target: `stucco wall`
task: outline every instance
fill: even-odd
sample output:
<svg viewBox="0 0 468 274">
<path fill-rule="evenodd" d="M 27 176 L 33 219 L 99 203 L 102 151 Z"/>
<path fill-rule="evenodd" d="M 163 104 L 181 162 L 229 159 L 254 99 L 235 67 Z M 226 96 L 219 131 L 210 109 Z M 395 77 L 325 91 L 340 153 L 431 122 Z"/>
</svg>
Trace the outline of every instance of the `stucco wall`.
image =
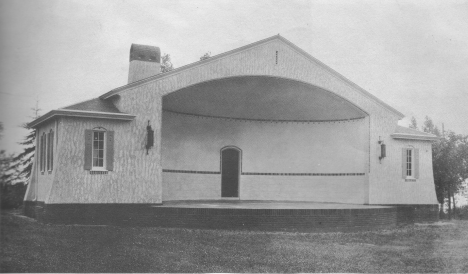
<svg viewBox="0 0 468 274">
<path fill-rule="evenodd" d="M 146 139 L 146 125 L 139 130 L 130 131 L 133 122 L 76 118 L 62 118 L 59 123 L 59 141 L 60 145 L 56 159 L 56 172 L 50 194 L 46 202 L 51 203 L 161 203 L 161 190 L 158 178 L 156 163 L 151 160 L 154 155 L 154 150 L 150 150 L 149 155 L 146 155 L 145 143 Z M 103 127 L 109 131 L 114 131 L 114 169 L 106 174 L 90 174 L 89 170 L 84 170 L 84 135 L 86 129 L 92 129 L 96 127 Z"/>
<path fill-rule="evenodd" d="M 162 165 L 165 170 L 220 172 L 220 149 L 226 146 L 238 146 L 242 151 L 242 173 L 322 173 L 335 174 L 334 176 L 252 175 L 242 175 L 240 181 L 240 199 L 283 200 L 305 200 L 364 203 L 366 194 L 367 179 L 365 175 L 368 163 L 368 118 L 344 122 L 297 123 L 265 122 L 211 118 L 163 112 L 162 143 Z M 173 173 L 165 172 L 163 178 L 163 200 L 186 199 L 220 199 L 221 180 L 219 174 Z M 361 173 L 357 176 L 343 175 L 345 173 Z"/>
<path fill-rule="evenodd" d="M 25 200 L 32 201 L 40 201 L 42 202 L 46 200 L 50 191 L 57 166 L 56 168 L 57 143 L 57 139 L 56 124 L 54 120 L 43 125 L 37 130 L 36 134 L 36 148 L 38 148 L 35 153 L 34 164 L 31 175 L 31 179 L 30 179 L 27 192 L 25 196 Z M 45 133 L 45 137 L 49 133 L 51 129 L 54 131 L 54 144 L 53 151 L 54 157 L 53 167 L 52 171 L 47 170 L 47 158 L 44 158 L 44 170 L 45 171 L 41 172 L 40 167 L 40 152 L 38 152 L 40 145 L 41 136 Z M 47 143 L 47 138 L 45 142 Z"/>
<path fill-rule="evenodd" d="M 386 138 L 385 142 L 387 145 L 387 157 L 382 160 L 372 173 L 380 179 L 374 181 L 370 188 L 370 204 L 437 204 L 433 175 L 432 162 L 432 150 L 430 141 L 402 140 Z M 414 182 L 407 182 L 402 177 L 402 149 L 411 147 L 419 150 L 419 178 Z M 377 145 L 373 144 L 376 150 L 379 149 Z"/>
<path fill-rule="evenodd" d="M 387 184 L 386 192 L 395 199 L 399 199 L 399 191 L 393 188 L 394 175 L 388 172 L 386 168 L 379 163 L 377 149 L 375 145 L 380 137 L 387 140 L 394 131 L 399 118 L 397 114 L 392 112 L 358 89 L 318 63 L 309 59 L 288 45 L 278 40 L 273 41 L 243 50 L 234 52 L 218 59 L 209 59 L 198 66 L 175 72 L 138 86 L 130 88 L 119 93 L 119 98 L 115 102 L 120 110 L 137 115 L 136 123 L 143 127 L 149 118 L 152 121 L 160 121 L 161 96 L 185 87 L 210 80 L 243 75 L 262 75 L 296 80 L 311 84 L 332 92 L 351 102 L 369 114 L 370 137 L 368 137 L 370 146 L 369 163 L 368 167 L 370 188 L 374 190 L 369 195 L 369 201 L 382 202 L 377 193 L 381 184 Z M 275 54 L 278 50 L 278 64 L 275 63 Z M 393 161 L 394 168 L 399 168 L 400 164 Z M 144 104 L 139 102 L 149 102 Z"/>
</svg>

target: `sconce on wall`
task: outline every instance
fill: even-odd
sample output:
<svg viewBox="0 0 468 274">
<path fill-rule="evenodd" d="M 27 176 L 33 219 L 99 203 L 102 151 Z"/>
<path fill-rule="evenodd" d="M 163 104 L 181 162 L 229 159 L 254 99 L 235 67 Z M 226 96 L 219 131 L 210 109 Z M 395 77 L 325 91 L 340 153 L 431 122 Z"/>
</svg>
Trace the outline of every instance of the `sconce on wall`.
<svg viewBox="0 0 468 274">
<path fill-rule="evenodd" d="M 380 145 L 380 151 L 379 162 L 384 158 L 386 157 L 386 146 L 382 140 L 380 140 L 378 142 Z M 380 137 L 378 138 L 380 139 Z"/>
<path fill-rule="evenodd" d="M 153 131 L 150 125 L 150 121 L 148 120 L 147 130 L 147 134 L 146 145 L 147 155 L 150 148 L 154 146 L 154 129 Z"/>
</svg>

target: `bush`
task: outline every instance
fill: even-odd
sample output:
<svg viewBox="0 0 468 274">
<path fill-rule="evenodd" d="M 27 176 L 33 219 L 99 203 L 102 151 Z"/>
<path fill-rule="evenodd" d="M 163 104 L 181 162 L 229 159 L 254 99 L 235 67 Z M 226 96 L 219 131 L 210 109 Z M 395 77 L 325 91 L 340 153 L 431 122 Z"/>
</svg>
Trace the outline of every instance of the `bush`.
<svg viewBox="0 0 468 274">
<path fill-rule="evenodd" d="M 456 215 L 458 219 L 464 220 L 468 220 L 468 206 L 466 205 L 461 207 L 460 207 L 456 209 L 455 215 Z"/>
<path fill-rule="evenodd" d="M 27 185 L 22 183 L 17 183 L 15 184 L 2 184 L 1 187 L 0 191 L 1 197 L 0 196 L 1 203 L 0 207 L 2 208 L 0 209 L 11 209 L 20 207 L 23 203 L 24 196 L 26 191 Z"/>
</svg>

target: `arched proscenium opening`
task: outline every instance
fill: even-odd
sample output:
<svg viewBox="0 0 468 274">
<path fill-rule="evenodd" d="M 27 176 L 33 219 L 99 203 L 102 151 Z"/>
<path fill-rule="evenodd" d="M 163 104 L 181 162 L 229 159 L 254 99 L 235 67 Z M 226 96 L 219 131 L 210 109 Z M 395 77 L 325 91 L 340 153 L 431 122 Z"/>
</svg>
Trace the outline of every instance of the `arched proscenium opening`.
<svg viewBox="0 0 468 274">
<path fill-rule="evenodd" d="M 331 92 L 309 84 L 287 79 L 262 76 L 246 76 L 220 79 L 193 85 L 163 96 L 162 149 L 163 179 L 163 200 L 222 199 L 222 171 L 219 154 L 223 147 L 236 147 L 242 149 L 242 169 L 240 173 L 238 198 L 252 200 L 290 200 L 365 203 L 367 192 L 366 187 L 369 144 L 369 119 L 367 113 L 349 101 Z"/>
</svg>

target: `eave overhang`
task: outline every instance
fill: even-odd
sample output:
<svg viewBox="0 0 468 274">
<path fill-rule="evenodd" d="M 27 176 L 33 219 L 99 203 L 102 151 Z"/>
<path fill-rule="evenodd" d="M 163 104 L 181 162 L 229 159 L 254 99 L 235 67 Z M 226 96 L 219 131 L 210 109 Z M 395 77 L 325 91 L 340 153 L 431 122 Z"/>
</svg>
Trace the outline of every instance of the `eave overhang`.
<svg viewBox="0 0 468 274">
<path fill-rule="evenodd" d="M 94 111 L 74 110 L 64 109 L 56 109 L 58 110 L 53 110 L 40 117 L 33 121 L 27 124 L 27 128 L 36 128 L 43 123 L 53 119 L 57 117 L 73 117 L 84 118 L 103 119 L 129 121 L 133 120 L 137 115 L 133 115 L 124 113 L 98 112 Z"/>
<path fill-rule="evenodd" d="M 438 140 L 441 138 L 434 135 L 433 136 L 425 135 L 406 134 L 404 133 L 392 133 L 390 136 L 394 139 L 400 139 L 413 140 L 432 141 Z"/>
<path fill-rule="evenodd" d="M 205 64 L 232 54 L 237 53 L 256 46 L 278 39 L 291 47 L 299 53 L 328 71 L 333 75 L 350 85 L 363 95 L 369 98 L 401 119 L 405 117 L 405 115 L 362 88 L 353 82 L 337 72 L 314 57 L 291 42 L 278 34 L 274 36 L 258 41 L 242 47 L 213 56 L 207 59 L 195 62 L 181 67 L 168 72 L 162 73 L 116 88 L 98 97 L 101 99 L 107 99 L 123 91 L 128 90 L 147 83 L 153 81 L 170 76 L 171 75 L 179 73 L 185 70 Z"/>
</svg>

